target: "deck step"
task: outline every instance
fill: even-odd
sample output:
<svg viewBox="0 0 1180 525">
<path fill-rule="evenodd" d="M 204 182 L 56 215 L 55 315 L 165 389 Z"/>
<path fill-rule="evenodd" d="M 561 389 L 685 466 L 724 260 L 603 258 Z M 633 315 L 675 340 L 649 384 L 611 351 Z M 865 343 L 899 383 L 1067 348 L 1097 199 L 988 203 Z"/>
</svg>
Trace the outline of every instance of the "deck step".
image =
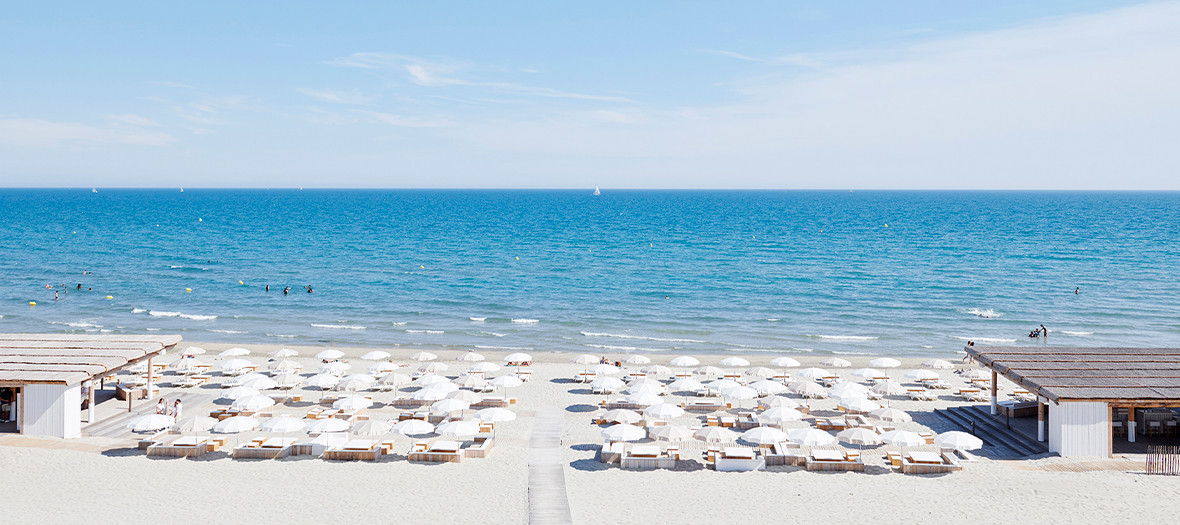
<svg viewBox="0 0 1180 525">
<path fill-rule="evenodd" d="M 943 418 L 970 432 L 974 423 L 975 434 L 994 446 L 998 445 L 1013 452 L 1015 456 L 1028 456 L 1046 453 L 1048 451 L 1045 445 L 1020 433 L 1007 428 L 985 410 L 978 407 L 970 406 L 953 407 L 935 412 Z"/>
<path fill-rule="evenodd" d="M 983 441 L 985 445 L 992 448 L 989 455 L 997 457 L 1021 457 L 1027 455 L 1025 451 L 1017 449 L 1007 443 L 1001 438 L 990 432 L 987 427 L 979 424 L 972 428 L 972 420 L 960 413 L 953 411 L 935 409 L 935 414 L 952 423 L 964 432 L 973 433 Z"/>
<path fill-rule="evenodd" d="M 1019 443 L 1034 454 L 1040 454 L 1048 452 L 1047 444 L 1038 441 L 1034 438 L 1018 431 L 1007 427 L 1002 421 L 1002 416 L 992 416 L 990 413 L 990 407 L 984 407 L 973 405 L 959 407 L 978 418 L 986 420 L 1000 433 L 1006 436 L 1014 442 Z"/>
</svg>

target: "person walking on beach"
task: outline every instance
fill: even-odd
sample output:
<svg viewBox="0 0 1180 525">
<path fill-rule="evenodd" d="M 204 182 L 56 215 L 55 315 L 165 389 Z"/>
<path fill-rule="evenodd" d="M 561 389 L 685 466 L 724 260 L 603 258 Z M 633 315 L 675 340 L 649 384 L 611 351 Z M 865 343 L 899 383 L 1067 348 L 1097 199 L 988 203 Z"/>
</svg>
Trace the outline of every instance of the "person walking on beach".
<svg viewBox="0 0 1180 525">
<path fill-rule="evenodd" d="M 182 404 L 180 399 L 177 399 L 174 403 L 172 414 L 175 419 L 178 420 L 181 418 L 182 412 Z"/>
<path fill-rule="evenodd" d="M 157 404 L 156 409 L 156 414 L 166 415 L 167 411 L 167 406 L 166 402 L 164 398 L 160 398 Z"/>
</svg>

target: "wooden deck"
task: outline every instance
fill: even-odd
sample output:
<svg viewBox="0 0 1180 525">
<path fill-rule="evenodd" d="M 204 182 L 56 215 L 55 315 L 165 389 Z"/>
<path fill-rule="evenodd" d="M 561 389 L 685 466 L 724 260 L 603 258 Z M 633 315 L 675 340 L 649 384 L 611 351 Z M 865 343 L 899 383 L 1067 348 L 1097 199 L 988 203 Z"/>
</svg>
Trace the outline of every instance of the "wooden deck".
<svg viewBox="0 0 1180 525">
<path fill-rule="evenodd" d="M 549 406 L 538 411 L 534 424 L 529 453 L 529 522 L 533 524 L 571 524 L 572 520 L 564 479 L 564 464 L 561 443 L 563 416 L 562 409 L 556 406 Z"/>
</svg>

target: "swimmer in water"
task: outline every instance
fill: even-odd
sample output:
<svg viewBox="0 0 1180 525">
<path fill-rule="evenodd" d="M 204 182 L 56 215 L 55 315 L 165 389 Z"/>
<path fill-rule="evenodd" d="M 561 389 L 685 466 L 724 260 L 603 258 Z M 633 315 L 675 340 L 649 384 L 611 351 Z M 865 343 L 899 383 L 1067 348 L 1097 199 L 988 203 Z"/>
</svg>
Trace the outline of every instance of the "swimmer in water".
<svg viewBox="0 0 1180 525">
<path fill-rule="evenodd" d="M 1078 288 L 1075 288 L 1075 295 L 1081 294 L 1080 293 L 1080 287 L 1076 287 Z"/>
<path fill-rule="evenodd" d="M 312 293 L 312 287 L 309 285 L 306 286 L 307 290 L 307 293 Z"/>
<path fill-rule="evenodd" d="M 283 289 L 283 293 L 284 295 L 288 295 L 289 289 L 290 289 L 289 286 Z"/>
<path fill-rule="evenodd" d="M 268 283 L 265 287 L 265 289 L 268 293 L 270 289 L 270 288 L 269 284 Z"/>
</svg>

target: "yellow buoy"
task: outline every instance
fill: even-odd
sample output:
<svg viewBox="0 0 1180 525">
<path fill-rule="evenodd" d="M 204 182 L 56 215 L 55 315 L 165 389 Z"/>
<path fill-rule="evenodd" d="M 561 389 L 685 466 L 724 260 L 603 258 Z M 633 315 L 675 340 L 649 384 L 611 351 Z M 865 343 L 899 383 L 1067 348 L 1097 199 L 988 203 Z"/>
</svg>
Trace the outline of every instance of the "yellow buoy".
<svg viewBox="0 0 1180 525">
<path fill-rule="evenodd" d="M 518 256 L 514 258 L 516 259 L 514 260 L 519 261 L 519 257 Z"/>
<path fill-rule="evenodd" d="M 113 299 L 113 296 L 109 295 L 108 296 L 107 294 L 106 299 L 111 300 L 109 299 Z"/>
<path fill-rule="evenodd" d="M 424 265 L 420 265 L 420 269 L 424 269 Z"/>
<path fill-rule="evenodd" d="M 192 292 L 192 289 L 190 288 L 185 288 L 186 292 Z"/>
<path fill-rule="evenodd" d="M 36 306 L 37 303 L 34 301 L 30 301 L 29 304 L 31 306 Z"/>
<path fill-rule="evenodd" d="M 244 282 L 241 280 L 239 280 L 239 283 L 240 285 L 244 285 Z"/>
</svg>

